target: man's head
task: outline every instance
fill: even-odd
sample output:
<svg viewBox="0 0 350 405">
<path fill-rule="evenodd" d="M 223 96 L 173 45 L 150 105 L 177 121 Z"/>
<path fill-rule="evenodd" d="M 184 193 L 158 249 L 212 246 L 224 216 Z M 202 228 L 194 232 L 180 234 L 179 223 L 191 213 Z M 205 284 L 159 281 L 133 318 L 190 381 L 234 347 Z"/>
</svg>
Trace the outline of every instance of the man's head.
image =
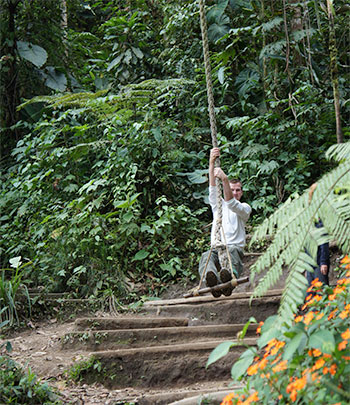
<svg viewBox="0 0 350 405">
<path fill-rule="evenodd" d="M 233 195 L 236 200 L 240 201 L 241 198 L 243 194 L 242 188 L 242 184 L 240 180 L 236 178 L 233 178 L 229 180 L 231 190 L 232 190 Z"/>
</svg>

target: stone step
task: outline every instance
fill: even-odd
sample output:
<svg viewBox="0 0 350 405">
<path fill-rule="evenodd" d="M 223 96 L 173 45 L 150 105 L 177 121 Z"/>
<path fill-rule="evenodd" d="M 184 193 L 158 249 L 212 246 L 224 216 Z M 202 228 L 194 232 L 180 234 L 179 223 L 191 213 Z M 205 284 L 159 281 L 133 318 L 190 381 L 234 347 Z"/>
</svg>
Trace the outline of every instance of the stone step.
<svg viewBox="0 0 350 405">
<path fill-rule="evenodd" d="M 105 330 L 128 329 L 153 328 L 183 326 L 187 326 L 189 322 L 188 318 L 184 317 L 158 317 L 160 316 L 152 317 L 138 316 L 136 317 L 97 317 L 77 318 L 75 322 L 75 328 L 80 331 L 85 329 L 94 330 Z"/>
<path fill-rule="evenodd" d="M 218 340 L 161 346 L 92 352 L 90 354 L 94 361 L 95 366 L 90 368 L 85 377 L 85 382 L 100 381 L 109 388 L 119 388 L 131 386 L 136 387 L 171 387 L 189 384 L 201 381 L 220 381 L 230 378 L 230 368 L 240 355 L 247 347 L 256 345 L 257 338 L 247 338 L 242 341 L 232 340 L 238 344 L 230 351 L 228 355 L 206 368 L 206 364 L 211 351 L 225 340 Z"/>
<path fill-rule="evenodd" d="M 66 334 L 62 339 L 63 347 L 67 349 L 80 349 L 93 351 L 108 350 L 127 348 L 133 348 L 145 346 L 169 345 L 194 341 L 198 342 L 213 339 L 225 338 L 228 340 L 236 338 L 238 333 L 243 330 L 244 324 L 227 325 L 216 325 L 188 326 L 135 329 L 74 331 Z M 247 330 L 246 337 L 256 336 L 257 324 L 250 324 Z"/>
</svg>

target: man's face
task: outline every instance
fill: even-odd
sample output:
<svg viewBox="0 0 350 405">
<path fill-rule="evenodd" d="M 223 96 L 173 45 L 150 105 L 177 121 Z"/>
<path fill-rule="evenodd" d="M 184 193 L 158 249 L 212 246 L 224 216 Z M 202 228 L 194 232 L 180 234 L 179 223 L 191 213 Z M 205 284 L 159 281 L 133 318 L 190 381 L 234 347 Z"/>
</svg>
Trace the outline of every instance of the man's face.
<svg viewBox="0 0 350 405">
<path fill-rule="evenodd" d="M 240 182 L 236 182 L 238 183 L 230 183 L 230 187 L 232 191 L 233 195 L 236 200 L 240 201 L 241 198 L 243 193 L 242 188 L 242 186 Z"/>
</svg>

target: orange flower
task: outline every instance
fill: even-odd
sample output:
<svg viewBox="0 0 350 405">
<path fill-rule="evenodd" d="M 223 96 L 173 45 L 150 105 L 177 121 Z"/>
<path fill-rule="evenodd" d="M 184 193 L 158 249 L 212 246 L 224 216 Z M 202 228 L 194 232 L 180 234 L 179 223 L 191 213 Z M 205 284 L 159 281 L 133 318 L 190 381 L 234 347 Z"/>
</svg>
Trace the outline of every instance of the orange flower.
<svg viewBox="0 0 350 405">
<path fill-rule="evenodd" d="M 347 255 L 342 259 L 341 259 L 340 263 L 343 264 L 350 264 L 350 259 L 348 255 Z"/>
<path fill-rule="evenodd" d="M 260 369 L 263 370 L 266 366 L 268 362 L 268 360 L 269 359 L 265 358 L 261 360 L 259 364 L 258 364 Z"/>
<path fill-rule="evenodd" d="M 320 378 L 317 372 L 316 372 L 312 374 L 311 377 L 312 381 L 320 380 Z"/>
<path fill-rule="evenodd" d="M 292 402 L 295 402 L 297 397 L 297 392 L 296 390 L 292 390 L 291 395 L 290 393 L 290 398 Z"/>
<path fill-rule="evenodd" d="M 350 328 L 348 328 L 345 332 L 341 333 L 341 337 L 345 340 L 346 338 L 347 340 L 350 339 Z"/>
<path fill-rule="evenodd" d="M 317 278 L 315 279 L 311 282 L 311 285 L 317 288 L 318 287 L 322 287 L 323 283 L 319 281 L 319 279 Z"/>
<path fill-rule="evenodd" d="M 341 351 L 345 349 L 347 345 L 348 342 L 345 340 L 341 342 L 338 344 L 338 350 Z"/>
<path fill-rule="evenodd" d="M 344 319 L 348 317 L 349 313 L 349 312 L 348 310 L 344 310 L 340 313 L 339 317 L 344 320 Z"/>
<path fill-rule="evenodd" d="M 342 293 L 345 289 L 346 288 L 345 286 L 339 287 L 341 286 L 336 286 L 333 291 L 334 294 L 338 294 Z"/>
<path fill-rule="evenodd" d="M 256 333 L 259 334 L 261 333 L 261 328 L 264 323 L 264 322 L 261 321 L 259 324 L 259 326 L 257 328 Z"/>
<path fill-rule="evenodd" d="M 313 371 L 320 369 L 325 364 L 325 360 L 321 358 L 322 359 L 318 359 L 315 364 L 311 369 Z"/>
<path fill-rule="evenodd" d="M 341 284 L 345 287 L 346 285 L 350 284 L 350 279 L 348 278 L 343 278 L 344 279 L 339 279 L 337 283 L 337 284 Z M 350 272 L 349 272 L 345 275 L 347 275 L 347 277 L 350 277 Z"/>
<path fill-rule="evenodd" d="M 284 360 L 279 363 L 274 367 L 272 369 L 274 373 L 282 371 L 286 369 L 287 369 L 287 360 Z"/>
<path fill-rule="evenodd" d="M 337 309 L 335 309 L 329 314 L 328 319 L 329 320 L 335 317 L 335 313 L 337 312 Z"/>
<path fill-rule="evenodd" d="M 323 354 L 322 353 L 319 349 L 314 349 L 312 353 L 314 357 L 318 357 Z"/>
<path fill-rule="evenodd" d="M 233 403 L 232 404 L 232 399 L 233 399 L 238 396 L 234 393 L 231 393 L 227 395 L 223 400 L 221 404 L 222 405 L 232 405 Z"/>
<path fill-rule="evenodd" d="M 314 313 L 312 312 L 310 312 L 306 314 L 304 319 L 304 323 L 307 325 L 309 325 L 311 321 L 314 317 Z"/>
<path fill-rule="evenodd" d="M 324 367 L 322 371 L 324 375 L 328 373 L 330 369 L 328 367 Z"/>
<path fill-rule="evenodd" d="M 332 301 L 336 299 L 336 294 L 332 294 L 328 296 L 328 298 L 331 302 Z"/>
<path fill-rule="evenodd" d="M 324 315 L 324 313 L 320 312 L 322 313 L 320 313 L 316 316 L 315 320 L 320 320 Z"/>
<path fill-rule="evenodd" d="M 342 356 L 342 358 L 348 361 L 350 360 L 350 356 Z"/>
<path fill-rule="evenodd" d="M 249 396 L 243 403 L 242 401 L 242 405 L 248 405 L 254 402 L 257 402 L 259 400 L 258 395 L 258 394 L 259 393 L 255 392 Z"/>
<path fill-rule="evenodd" d="M 335 375 L 336 374 L 336 370 L 337 368 L 336 364 L 332 364 L 332 366 L 331 366 L 329 371 L 331 375 Z"/>
<path fill-rule="evenodd" d="M 295 318 L 295 322 L 297 323 L 303 320 L 303 316 L 300 315 Z"/>
<path fill-rule="evenodd" d="M 258 363 L 251 365 L 247 370 L 247 374 L 250 375 L 255 375 L 257 372 L 259 368 L 259 363 Z"/>
<path fill-rule="evenodd" d="M 296 392 L 299 391 L 305 387 L 307 380 L 307 375 L 305 375 L 301 378 L 297 379 L 289 384 L 288 385 L 286 389 L 286 393 L 291 393 L 290 397 L 294 402 L 296 400 L 292 398 L 292 393 L 294 398 L 294 395 L 296 399 Z M 294 393 L 295 391 L 295 395 Z"/>
</svg>

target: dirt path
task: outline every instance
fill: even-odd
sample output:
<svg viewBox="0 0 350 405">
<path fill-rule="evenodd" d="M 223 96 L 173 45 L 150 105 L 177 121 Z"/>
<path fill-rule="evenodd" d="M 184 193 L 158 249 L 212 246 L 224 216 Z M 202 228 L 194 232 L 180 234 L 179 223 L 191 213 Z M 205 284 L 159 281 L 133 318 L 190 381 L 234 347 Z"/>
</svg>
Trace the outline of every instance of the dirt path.
<svg viewBox="0 0 350 405">
<path fill-rule="evenodd" d="M 138 399 L 143 396 L 155 396 L 163 394 L 163 390 L 142 388 L 142 390 L 130 387 L 121 389 L 108 389 L 102 385 L 95 383 L 91 385 L 85 384 L 76 384 L 67 380 L 67 370 L 76 362 L 87 358 L 87 352 L 82 350 L 68 350 L 62 348 L 62 338 L 68 333 L 74 331 L 74 322 L 68 322 L 60 323 L 54 319 L 48 321 L 35 324 L 29 329 L 2 341 L 2 343 L 10 341 L 12 348 L 11 357 L 17 362 L 25 367 L 30 366 L 31 369 L 43 382 L 46 381 L 60 392 L 64 404 L 82 404 L 87 405 L 91 404 L 120 405 L 127 403 L 137 403 Z M 216 382 L 204 382 L 191 385 L 191 387 L 184 388 L 184 393 L 188 390 L 196 391 L 211 390 L 215 391 L 217 384 Z M 172 390 L 178 392 L 178 387 Z"/>
</svg>

